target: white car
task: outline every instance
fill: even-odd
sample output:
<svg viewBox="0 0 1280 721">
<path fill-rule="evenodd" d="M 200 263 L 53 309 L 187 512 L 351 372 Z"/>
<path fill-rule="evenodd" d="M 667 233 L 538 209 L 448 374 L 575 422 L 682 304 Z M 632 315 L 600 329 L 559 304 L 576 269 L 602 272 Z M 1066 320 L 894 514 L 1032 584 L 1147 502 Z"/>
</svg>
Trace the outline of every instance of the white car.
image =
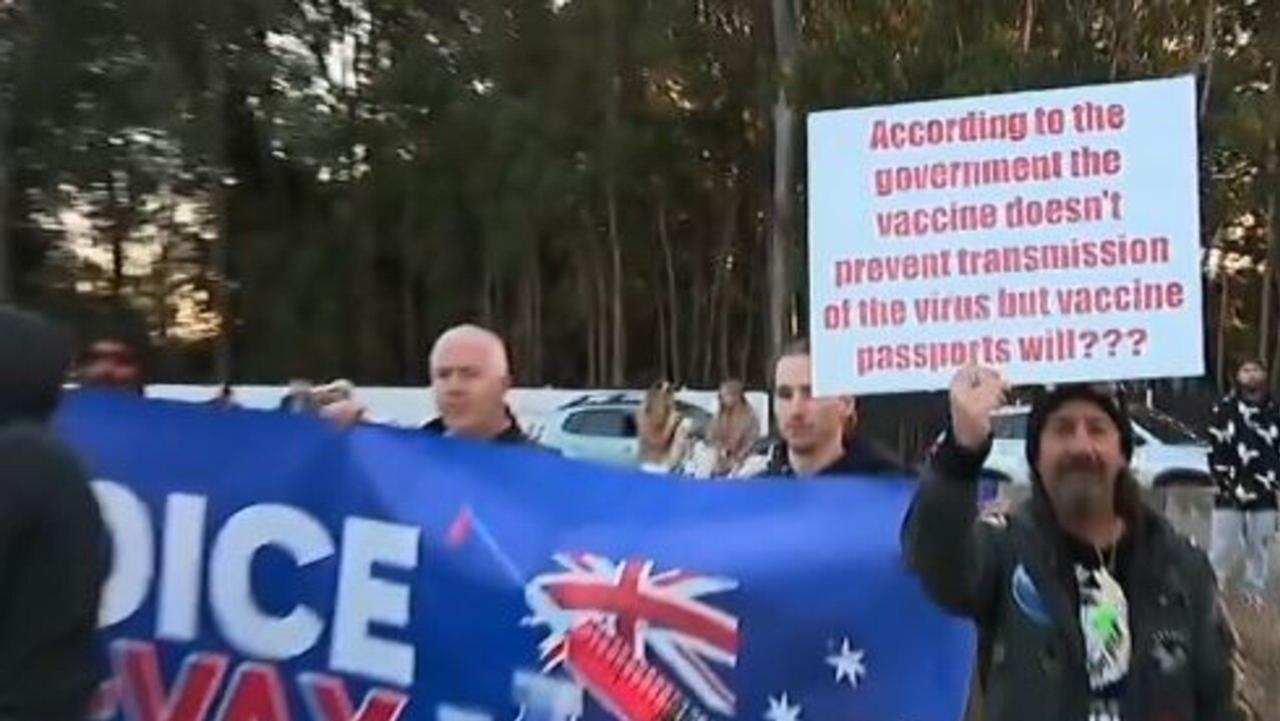
<svg viewBox="0 0 1280 721">
<path fill-rule="evenodd" d="M 561 453 L 564 457 L 594 461 L 623 466 L 636 466 L 638 462 L 638 437 L 635 416 L 643 400 L 643 393 L 621 392 L 604 394 L 585 395 L 562 406 L 548 415 L 536 437 L 539 443 Z M 705 437 L 712 418 L 711 412 L 692 404 L 677 399 L 676 410 L 689 423 L 691 439 L 695 442 Z"/>
<path fill-rule="evenodd" d="M 1128 408 L 1134 433 L 1134 453 L 1132 465 L 1137 481 L 1145 488 L 1161 488 L 1171 486 L 1206 486 L 1212 484 L 1208 463 L 1209 444 L 1176 419 L 1150 408 L 1136 405 Z M 1025 446 L 1030 408 L 1026 406 L 1013 406 L 998 411 L 993 420 L 993 447 L 982 471 L 987 480 L 1023 485 L 1030 485 L 1030 474 L 1025 455 Z"/>
</svg>

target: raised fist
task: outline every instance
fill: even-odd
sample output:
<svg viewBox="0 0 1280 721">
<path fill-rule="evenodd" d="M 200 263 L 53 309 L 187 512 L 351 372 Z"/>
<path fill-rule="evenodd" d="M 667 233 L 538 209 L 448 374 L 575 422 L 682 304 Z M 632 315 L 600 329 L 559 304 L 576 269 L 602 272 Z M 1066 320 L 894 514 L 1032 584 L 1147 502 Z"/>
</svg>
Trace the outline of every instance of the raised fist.
<svg viewBox="0 0 1280 721">
<path fill-rule="evenodd" d="M 999 373 L 992 369 L 970 364 L 956 373 L 950 388 L 950 407 L 952 430 L 956 442 L 962 447 L 972 451 L 980 450 L 985 444 L 992 431 L 991 415 L 1005 404 L 1008 387 Z"/>
</svg>

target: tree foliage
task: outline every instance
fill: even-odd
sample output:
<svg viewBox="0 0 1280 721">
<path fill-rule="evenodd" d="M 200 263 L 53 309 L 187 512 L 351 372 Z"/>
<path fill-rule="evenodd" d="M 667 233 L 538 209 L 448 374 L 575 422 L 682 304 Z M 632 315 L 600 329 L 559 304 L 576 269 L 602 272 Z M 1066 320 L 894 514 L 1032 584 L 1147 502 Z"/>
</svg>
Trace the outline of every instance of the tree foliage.
<svg viewBox="0 0 1280 721">
<path fill-rule="evenodd" d="M 733 375 L 764 383 L 774 321 L 802 331 L 805 301 L 803 144 L 776 152 L 779 96 L 797 111 L 1195 72 L 1203 89 L 1201 155 L 1209 353 L 1214 361 L 1280 354 L 1275 222 L 1278 182 L 1280 6 L 1257 0 L 946 0 L 410 0 L 11 0 L 0 5 L 0 284 L 20 299 L 89 326 L 104 307 L 143 317 L 162 355 L 162 377 L 279 381 L 291 375 L 348 376 L 362 382 L 422 382 L 429 339 L 450 323 L 476 319 L 509 338 L 522 384 L 637 385 L 661 376 L 699 386 Z M 776 2 L 795 13 L 794 68 L 776 51 Z M 775 165 L 789 156 L 798 171 L 780 194 L 802 212 L 775 217 Z M 771 317 L 771 284 L 782 296 Z"/>
</svg>

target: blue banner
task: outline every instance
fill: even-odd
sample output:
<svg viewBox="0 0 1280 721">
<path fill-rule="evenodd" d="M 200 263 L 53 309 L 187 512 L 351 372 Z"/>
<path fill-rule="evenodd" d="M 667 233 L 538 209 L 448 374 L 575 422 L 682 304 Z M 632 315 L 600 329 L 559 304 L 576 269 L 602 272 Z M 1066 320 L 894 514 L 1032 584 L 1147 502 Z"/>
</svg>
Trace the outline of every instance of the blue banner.
<svg viewBox="0 0 1280 721">
<path fill-rule="evenodd" d="M 931 604 L 901 562 L 897 533 L 913 488 L 909 481 L 860 479 L 716 483 L 657 477 L 568 461 L 548 452 L 427 437 L 419 432 L 370 427 L 343 431 L 297 416 L 78 394 L 67 399 L 57 425 L 86 459 L 114 544 L 102 610 L 108 678 L 93 701 L 92 718 L 146 721 L 437 720 L 730 718 L 772 721 L 955 721 L 961 716 L 975 646 L 968 624 L 945 616 Z"/>
</svg>

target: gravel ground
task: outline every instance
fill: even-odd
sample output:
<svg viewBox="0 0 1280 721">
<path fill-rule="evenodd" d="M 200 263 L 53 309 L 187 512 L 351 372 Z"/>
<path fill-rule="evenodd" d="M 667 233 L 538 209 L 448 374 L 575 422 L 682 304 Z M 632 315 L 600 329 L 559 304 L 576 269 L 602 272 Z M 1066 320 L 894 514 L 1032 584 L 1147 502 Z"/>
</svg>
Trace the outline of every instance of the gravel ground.
<svg viewBox="0 0 1280 721">
<path fill-rule="evenodd" d="M 1261 610 L 1247 606 L 1236 592 L 1228 592 L 1226 602 L 1241 641 L 1246 668 L 1245 696 L 1261 721 L 1280 721 L 1280 553 L 1273 552 L 1271 581 L 1266 605 Z M 1211 498 L 1204 492 L 1186 490 L 1172 492 L 1164 506 L 1165 513 L 1176 526 L 1206 548 L 1210 539 Z M 1229 580 L 1228 589 L 1237 588 L 1241 564 L 1238 560 L 1235 573 Z"/>
</svg>

